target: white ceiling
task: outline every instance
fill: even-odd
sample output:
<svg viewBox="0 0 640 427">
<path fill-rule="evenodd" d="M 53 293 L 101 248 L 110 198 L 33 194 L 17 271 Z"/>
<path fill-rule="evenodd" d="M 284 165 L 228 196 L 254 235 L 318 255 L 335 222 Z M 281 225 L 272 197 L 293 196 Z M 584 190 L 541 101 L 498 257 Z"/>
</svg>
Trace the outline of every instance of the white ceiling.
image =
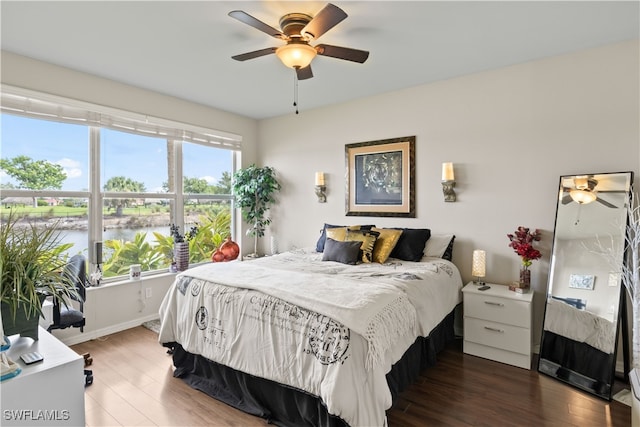
<svg viewBox="0 0 640 427">
<path fill-rule="evenodd" d="M 285 68 L 274 55 L 243 62 L 232 60 L 232 55 L 279 45 L 283 42 L 229 17 L 228 12 L 239 8 L 277 29 L 280 16 L 290 12 L 302 12 L 313 15 L 325 5 L 325 1 L 192 1 L 68 1 L 5 1 L 0 1 L 2 49 L 11 52 L 258 119 L 293 113 L 294 70 Z M 334 1 L 350 16 L 320 38 L 317 42 L 371 51 L 365 65 L 319 56 L 312 63 L 314 78 L 299 83 L 300 111 L 413 86 L 639 37 L 639 2 L 548 1 L 472 2 L 450 1 Z"/>
</svg>

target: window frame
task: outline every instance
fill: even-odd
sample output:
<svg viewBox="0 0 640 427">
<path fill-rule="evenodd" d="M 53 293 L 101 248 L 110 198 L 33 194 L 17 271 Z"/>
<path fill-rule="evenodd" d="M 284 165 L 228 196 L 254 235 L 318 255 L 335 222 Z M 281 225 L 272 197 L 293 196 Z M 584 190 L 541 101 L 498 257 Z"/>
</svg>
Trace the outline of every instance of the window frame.
<svg viewBox="0 0 640 427">
<path fill-rule="evenodd" d="M 239 135 L 170 120 L 143 115 L 124 110 L 103 106 L 6 85 L 2 85 L 0 113 L 40 120 L 86 125 L 88 129 L 89 159 L 88 163 L 89 187 L 87 191 L 2 189 L 3 197 L 32 197 L 83 198 L 88 201 L 88 262 L 91 274 L 97 270 L 96 243 L 103 240 L 103 199 L 120 198 L 125 194 L 129 198 L 159 199 L 170 200 L 172 222 L 179 225 L 181 230 L 185 229 L 184 208 L 186 201 L 194 199 L 230 201 L 231 217 L 231 236 L 235 239 L 238 221 L 233 194 L 183 194 L 183 160 L 182 153 L 183 143 L 196 144 L 212 148 L 231 150 L 231 174 L 235 172 L 240 164 L 242 137 Z M 103 191 L 101 180 L 101 143 L 100 136 L 102 128 L 165 139 L 173 151 L 173 165 L 168 165 L 169 171 L 168 180 L 172 175 L 169 168 L 173 168 L 173 183 L 168 187 L 174 189 L 165 193 L 128 193 Z M 114 276 L 100 282 L 105 283 L 121 280 L 127 276 Z M 165 273 L 164 269 L 144 272 L 144 276 Z"/>
</svg>

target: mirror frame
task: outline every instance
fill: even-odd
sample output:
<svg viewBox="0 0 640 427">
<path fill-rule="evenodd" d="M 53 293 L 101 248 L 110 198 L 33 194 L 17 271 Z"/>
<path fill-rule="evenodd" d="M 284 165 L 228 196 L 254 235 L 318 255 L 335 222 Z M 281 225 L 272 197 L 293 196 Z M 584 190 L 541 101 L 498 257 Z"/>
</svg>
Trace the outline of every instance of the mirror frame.
<svg viewBox="0 0 640 427">
<path fill-rule="evenodd" d="M 560 176 L 558 191 L 553 240 L 537 371 L 605 399 L 611 400 L 617 357 L 618 340 L 621 324 L 624 334 L 626 318 L 626 298 L 620 274 L 616 283 L 615 276 L 627 260 L 627 247 L 626 240 L 628 224 L 627 206 L 630 202 L 634 176 L 632 171 L 621 172 Z M 574 239 L 583 246 L 584 252 L 575 251 L 577 258 L 599 256 L 598 252 L 608 248 L 600 246 L 597 251 L 587 248 L 581 239 L 593 238 L 596 246 L 600 245 L 602 236 L 611 238 L 609 261 L 611 267 L 608 282 L 601 278 L 594 283 L 596 287 L 615 287 L 616 294 L 609 294 L 609 300 L 618 305 L 604 310 L 605 305 L 596 308 L 601 312 L 592 313 L 587 310 L 587 300 L 574 297 L 582 292 L 593 290 L 595 275 L 589 274 L 582 276 L 570 277 L 563 295 L 554 295 L 554 273 L 563 279 L 560 283 L 565 283 L 568 268 L 562 265 L 563 251 L 568 244 L 559 248 L 559 237 L 560 233 L 569 240 Z M 574 188 L 586 184 L 585 178 L 596 177 L 595 191 L 589 190 L 597 196 L 608 191 L 624 195 L 618 199 L 624 206 L 616 206 L 624 211 L 620 216 L 620 224 L 611 224 L 611 229 L 605 231 L 605 220 L 596 223 L 603 228 L 602 235 L 589 227 L 597 222 L 598 209 L 608 208 L 605 198 L 593 200 L 596 207 L 587 212 L 588 204 L 576 202 L 570 195 L 567 183 L 574 182 Z M 577 341 L 577 337 L 585 335 L 572 328 L 574 321 L 583 320 L 591 325 L 602 325 L 602 330 L 613 332 L 613 352 L 609 353 L 585 342 Z M 598 193 L 598 187 L 605 177 L 615 176 L 625 177 L 624 188 L 603 186 L 602 193 Z M 576 215 L 570 218 L 575 228 L 568 237 L 562 227 L 568 228 L 566 215 Z M 568 331 L 576 340 L 561 335 L 560 330 Z M 619 229 L 622 238 L 621 247 L 615 241 Z M 580 227 L 584 227 L 581 232 L 588 233 L 581 235 L 575 234 Z M 623 344 L 628 345 L 628 336 L 623 336 Z M 561 208 L 572 203 L 571 211 Z M 606 319 L 605 314 L 611 313 L 610 319 Z M 546 329 L 548 324 L 555 332 Z M 568 290 L 571 286 L 577 289 Z M 550 314 L 549 306 L 553 307 Z M 615 236 L 611 230 L 616 230 Z"/>
</svg>

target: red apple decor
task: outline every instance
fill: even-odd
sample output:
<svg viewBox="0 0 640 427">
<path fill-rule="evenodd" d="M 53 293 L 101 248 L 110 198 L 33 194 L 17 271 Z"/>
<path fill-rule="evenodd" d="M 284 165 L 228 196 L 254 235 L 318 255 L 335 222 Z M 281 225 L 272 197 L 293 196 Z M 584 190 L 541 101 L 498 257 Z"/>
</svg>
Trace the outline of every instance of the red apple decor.
<svg viewBox="0 0 640 427">
<path fill-rule="evenodd" d="M 225 241 L 212 255 L 212 262 L 225 262 L 235 260 L 239 255 L 239 247 L 236 242 L 232 241 L 229 236 Z"/>
</svg>

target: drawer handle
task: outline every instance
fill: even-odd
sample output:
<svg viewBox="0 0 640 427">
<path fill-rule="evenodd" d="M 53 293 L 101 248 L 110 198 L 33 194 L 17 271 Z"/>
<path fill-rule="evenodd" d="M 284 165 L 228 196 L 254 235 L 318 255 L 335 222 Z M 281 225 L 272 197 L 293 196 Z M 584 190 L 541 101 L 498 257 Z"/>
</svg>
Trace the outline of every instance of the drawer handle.
<svg viewBox="0 0 640 427">
<path fill-rule="evenodd" d="M 486 326 L 484 326 L 484 329 L 491 331 L 500 333 L 504 333 L 504 330 L 498 329 L 499 328 L 494 328 Z"/>
<path fill-rule="evenodd" d="M 502 307 L 505 305 L 502 303 L 498 303 L 490 301 L 484 301 L 485 304 L 497 306 Z"/>
</svg>

